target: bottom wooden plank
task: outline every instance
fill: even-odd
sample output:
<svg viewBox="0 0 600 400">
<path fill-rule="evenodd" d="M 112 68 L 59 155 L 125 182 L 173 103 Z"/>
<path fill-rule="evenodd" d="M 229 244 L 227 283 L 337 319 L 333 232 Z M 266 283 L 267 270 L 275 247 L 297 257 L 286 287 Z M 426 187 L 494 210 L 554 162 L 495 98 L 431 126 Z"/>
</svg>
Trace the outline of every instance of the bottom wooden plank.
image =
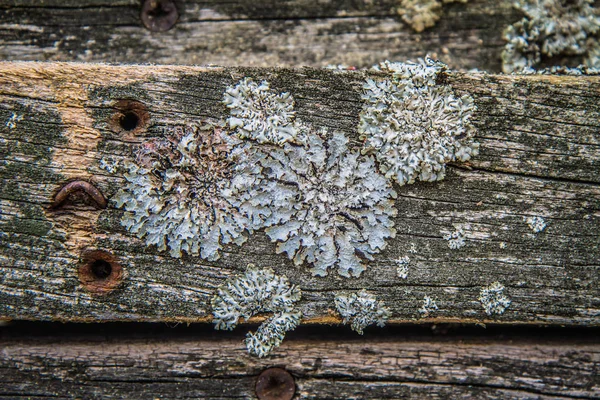
<svg viewBox="0 0 600 400">
<path fill-rule="evenodd" d="M 538 329 L 525 335 L 498 336 L 458 335 L 436 336 L 423 329 L 407 334 L 397 327 L 379 334 L 362 337 L 347 336 L 344 330 L 337 328 L 301 329 L 291 334 L 280 348 L 264 360 L 249 356 L 245 351 L 242 332 L 214 333 L 201 328 L 165 330 L 161 325 L 134 329 L 127 333 L 120 332 L 104 333 L 96 326 L 87 327 L 85 333 L 62 334 L 60 329 L 49 335 L 34 335 L 38 325 L 30 324 L 27 335 L 9 328 L 0 328 L 0 398 L 50 398 L 207 399 L 255 398 L 256 377 L 265 369 L 273 366 L 285 368 L 295 378 L 296 398 L 457 398 L 547 399 L 552 398 L 600 398 L 600 345 L 597 340 L 597 330 L 580 333 L 555 331 L 547 337 L 548 331 Z M 147 333 L 158 328 L 158 333 Z"/>
</svg>

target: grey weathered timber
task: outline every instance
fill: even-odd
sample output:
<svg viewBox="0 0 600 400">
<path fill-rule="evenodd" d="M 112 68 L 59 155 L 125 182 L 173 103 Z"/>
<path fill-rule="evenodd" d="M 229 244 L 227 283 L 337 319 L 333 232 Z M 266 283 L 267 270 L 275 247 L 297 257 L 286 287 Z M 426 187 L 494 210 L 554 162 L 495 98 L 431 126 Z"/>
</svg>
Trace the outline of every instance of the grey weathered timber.
<svg viewBox="0 0 600 400">
<path fill-rule="evenodd" d="M 207 262 L 195 257 L 172 258 L 131 235 L 119 224 L 122 212 L 111 203 L 103 211 L 77 197 L 56 209 L 50 209 L 54 195 L 67 182 L 76 178 L 93 182 L 109 200 L 123 184 L 123 177 L 99 168 L 101 158 L 130 159 L 141 141 L 161 135 L 165 125 L 195 123 L 206 117 L 223 118 L 227 112 L 221 101 L 225 87 L 246 76 L 268 80 L 274 90 L 293 93 L 299 118 L 314 125 L 335 128 L 351 136 L 353 146 L 358 146 L 357 126 L 362 85 L 369 72 L 296 69 L 205 68 L 181 66 L 114 66 L 87 64 L 18 62 L 0 63 L 0 319 L 91 321 L 124 320 L 163 321 L 210 321 L 210 300 L 216 288 L 251 262 L 274 270 L 302 288 L 301 308 L 307 323 L 340 322 L 332 301 L 337 291 L 367 289 L 390 307 L 393 322 L 455 321 L 489 323 L 600 325 L 599 245 L 600 207 L 600 77 L 514 76 L 450 73 L 445 80 L 459 93 L 471 93 L 478 107 L 475 117 L 482 152 L 468 164 L 450 166 L 445 181 L 396 187 L 398 216 L 394 219 L 398 234 L 359 278 L 345 279 L 332 270 L 327 278 L 312 277 L 307 267 L 294 267 L 285 254 L 278 254 L 265 234 L 257 231 L 243 247 L 228 246 L 219 261 Z M 81 286 L 78 274 L 85 250 L 105 250 L 121 260 L 125 280 L 116 290 L 101 297 Z M 111 126 L 118 102 L 124 99 L 143 101 L 150 115 L 147 129 L 124 133 Z M 480 289 L 498 280 L 512 302 L 504 314 L 488 317 L 478 299 Z M 466 246 L 452 251 L 443 237 L 458 226 L 465 230 Z M 418 312 L 426 295 L 435 299 L 439 310 L 426 317 Z M 403 256 L 410 257 L 408 278 L 398 278 L 394 261 Z M 535 234 L 525 220 L 531 216 L 542 216 L 548 224 L 544 231 Z"/>
<path fill-rule="evenodd" d="M 556 337 L 546 338 L 459 337 L 450 340 L 443 337 L 397 334 L 393 337 L 369 337 L 354 339 L 337 336 L 311 336 L 304 338 L 294 333 L 265 360 L 247 355 L 240 334 L 223 334 L 217 335 L 139 336 L 102 335 L 31 337 L 5 337 L 0 340 L 0 399 L 82 398 L 89 399 L 112 398 L 145 399 L 216 399 L 255 398 L 254 389 L 257 376 L 266 368 L 276 366 L 285 368 L 295 379 L 297 398 L 380 399 L 416 398 L 533 399 L 591 399 L 600 397 L 600 344 L 586 336 L 566 342 Z"/>
<path fill-rule="evenodd" d="M 467 3 L 445 4 L 441 18 L 435 26 L 418 34 L 398 16 L 399 0 L 357 1 L 339 0 L 323 1 L 289 0 L 183 1 L 179 3 L 180 19 L 173 29 L 166 32 L 150 32 L 140 23 L 140 0 L 106 0 L 54 1 L 6 0 L 0 2 L 0 60 L 71 61 L 130 63 L 186 64 L 271 67 L 280 66 L 309 66 L 322 67 L 332 63 L 360 67 L 370 66 L 386 59 L 401 61 L 431 54 L 457 69 L 469 70 L 474 68 L 496 72 L 501 72 L 500 54 L 504 45 L 502 33 L 507 26 L 521 19 L 522 15 L 513 9 L 510 1 L 484 0 L 471 0 Z M 568 60 L 569 65 L 577 65 L 578 60 Z M 567 65 L 561 59 L 558 65 Z"/>
</svg>

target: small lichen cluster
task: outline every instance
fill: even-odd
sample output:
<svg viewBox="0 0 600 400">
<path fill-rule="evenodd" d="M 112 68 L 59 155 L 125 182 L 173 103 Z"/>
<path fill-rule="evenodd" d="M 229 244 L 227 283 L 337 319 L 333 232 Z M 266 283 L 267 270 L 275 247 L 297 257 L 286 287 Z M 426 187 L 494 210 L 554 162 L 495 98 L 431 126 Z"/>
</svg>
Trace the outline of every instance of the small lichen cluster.
<svg viewBox="0 0 600 400">
<path fill-rule="evenodd" d="M 427 317 L 432 313 L 438 310 L 438 307 L 434 299 L 427 295 L 425 295 L 423 299 L 423 303 L 419 311 L 424 317 Z"/>
<path fill-rule="evenodd" d="M 441 17 L 442 13 L 442 4 L 452 3 L 455 2 L 465 3 L 469 0 L 401 0 L 400 4 L 397 11 L 404 21 L 410 25 L 416 32 L 421 32 L 427 28 L 433 27 Z"/>
<path fill-rule="evenodd" d="M 596 68 L 600 67 L 600 47 L 598 33 L 600 33 L 600 9 L 593 6 L 594 0 L 517 0 L 513 6 L 525 13 L 525 18 L 505 29 L 504 36 L 507 43 L 502 53 L 503 69 L 504 73 L 519 72 L 527 68 L 533 68 L 539 65 L 543 58 L 548 58 L 558 56 L 583 56 L 585 66 Z"/>
<path fill-rule="evenodd" d="M 454 250 L 459 249 L 465 245 L 464 235 L 464 231 L 460 228 L 455 231 L 445 235 L 444 239 L 448 241 L 448 246 L 449 248 Z"/>
<path fill-rule="evenodd" d="M 23 120 L 23 115 L 17 114 L 13 112 L 10 117 L 5 124 L 6 127 L 10 129 L 14 129 L 17 125 L 17 123 Z"/>
<path fill-rule="evenodd" d="M 428 58 L 417 63 L 399 63 L 383 62 L 378 69 L 391 75 L 391 79 L 377 80 L 369 78 L 364 86 L 365 91 L 363 98 L 365 105 L 361 113 L 358 130 L 365 142 L 365 152 L 375 153 L 381 172 L 388 178 L 395 180 L 399 185 L 412 184 L 418 179 L 422 181 L 436 181 L 445 178 L 445 164 L 454 161 L 467 161 L 478 152 L 479 145 L 473 139 L 475 128 L 471 121 L 475 106 L 471 97 L 467 95 L 456 96 L 449 85 L 437 85 L 436 81 L 446 69 L 445 65 Z"/>
<path fill-rule="evenodd" d="M 490 285 L 480 290 L 479 300 L 488 316 L 503 314 L 502 313 L 508 308 L 512 301 L 506 296 L 504 294 L 505 287 L 498 282 L 495 282 Z"/>
<path fill-rule="evenodd" d="M 526 217 L 525 220 L 528 225 L 535 233 L 539 233 L 543 231 L 546 227 L 547 225 L 545 221 L 542 217 L 538 216 L 533 216 L 529 217 Z"/>
<path fill-rule="evenodd" d="M 337 267 L 339 274 L 346 277 L 359 276 L 365 267 L 361 257 L 373 260 L 373 255 L 386 247 L 386 238 L 395 236 L 392 217 L 396 215 L 394 204 L 395 193 L 387 180 L 378 174 L 373 157 L 361 157 L 358 151 L 347 151 L 348 140 L 342 133 L 334 132 L 326 143 L 318 134 L 309 134 L 306 146 L 285 145 L 282 149 L 274 149 L 263 161 L 263 167 L 269 171 L 266 175 L 276 183 L 269 187 L 272 198 L 288 207 L 289 212 L 281 212 L 276 224 L 266 229 L 267 236 L 278 242 L 277 251 L 286 253 L 298 265 L 307 262 L 313 265 L 312 271 L 314 275 L 325 276 L 329 268 Z M 326 136 L 328 132 L 322 131 L 321 135 Z"/>
<path fill-rule="evenodd" d="M 238 323 L 241 318 L 246 320 L 260 313 L 273 313 L 273 315 L 261 324 L 255 333 L 249 332 L 245 341 L 246 346 L 250 354 L 263 357 L 281 344 L 287 332 L 296 328 L 301 318 L 301 312 L 294 307 L 301 297 L 301 290 L 296 286 L 290 284 L 287 278 L 276 275 L 273 270 L 269 268 L 260 269 L 250 264 L 244 274 L 232 278 L 217 290 L 217 294 L 212 300 L 212 305 L 215 329 L 232 330 Z"/>
<path fill-rule="evenodd" d="M 411 259 L 407 256 L 403 256 L 396 260 L 395 260 L 397 276 L 402 279 L 406 279 L 408 276 L 410 260 Z"/>
<path fill-rule="evenodd" d="M 390 310 L 386 307 L 383 301 L 378 301 L 376 297 L 364 290 L 361 290 L 357 293 L 353 293 L 347 294 L 341 293 L 335 296 L 335 304 L 338 312 L 343 319 L 343 323 L 346 324 L 351 321 L 351 328 L 358 333 L 362 335 L 365 327 L 375 324 L 382 328 L 391 314 Z"/>
<path fill-rule="evenodd" d="M 210 123 L 197 127 L 191 126 L 170 128 L 164 138 L 150 140 L 138 151 L 135 162 L 126 162 L 125 186 L 112 198 L 116 205 L 127 210 L 121 222 L 129 231 L 146 240 L 147 245 L 156 245 L 161 252 L 169 248 L 172 257 L 181 257 L 183 252 L 210 260 L 217 260 L 223 244 L 231 243 L 242 244 L 247 238 L 244 231 L 251 232 L 256 227 L 254 215 L 268 212 L 261 207 L 253 207 L 252 202 L 256 203 L 260 190 L 260 153 L 255 152 L 240 140 L 228 134 L 222 127 Z"/>
</svg>

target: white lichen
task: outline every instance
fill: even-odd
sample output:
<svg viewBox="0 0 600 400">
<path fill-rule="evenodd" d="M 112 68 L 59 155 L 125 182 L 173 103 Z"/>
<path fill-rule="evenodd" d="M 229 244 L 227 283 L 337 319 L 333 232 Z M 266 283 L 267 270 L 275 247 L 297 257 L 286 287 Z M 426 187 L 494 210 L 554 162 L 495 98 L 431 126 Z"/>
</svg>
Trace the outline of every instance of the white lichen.
<svg viewBox="0 0 600 400">
<path fill-rule="evenodd" d="M 448 241 L 448 246 L 449 248 L 454 250 L 459 249 L 465 245 L 464 231 L 460 228 L 456 230 L 456 231 L 446 234 L 443 238 Z"/>
<path fill-rule="evenodd" d="M 296 328 L 300 322 L 301 312 L 294 307 L 301 297 L 301 290 L 296 286 L 290 284 L 287 278 L 276 275 L 272 269 L 268 268 L 260 269 L 250 264 L 244 274 L 231 279 L 217 290 L 217 295 L 211 300 L 215 329 L 231 330 L 239 323 L 240 319 L 246 320 L 260 313 L 272 313 L 273 315 L 261 324 L 256 333 L 249 332 L 245 341 L 249 353 L 262 358 L 281 344 L 287 332 Z"/>
<path fill-rule="evenodd" d="M 6 127 L 10 129 L 14 129 L 16 127 L 17 123 L 23 120 L 23 115 L 18 114 L 13 112 L 10 117 L 5 124 Z"/>
<path fill-rule="evenodd" d="M 498 282 L 495 282 L 490 285 L 481 289 L 479 297 L 479 300 L 483 307 L 487 315 L 501 315 L 508 308 L 512 301 L 506 296 L 504 294 L 505 287 Z"/>
<path fill-rule="evenodd" d="M 164 137 L 147 141 L 138 152 L 135 162 L 126 162 L 125 186 L 112 198 L 116 205 L 126 210 L 122 218 L 122 224 L 132 233 L 145 240 L 148 245 L 156 245 L 160 251 L 169 249 L 172 257 L 181 257 L 183 252 L 210 260 L 216 260 L 223 245 L 230 243 L 241 244 L 246 241 L 245 231 L 251 232 L 258 227 L 264 215 L 268 213 L 267 207 L 260 204 L 260 161 L 261 153 L 229 134 L 219 125 L 207 124 L 199 127 L 191 126 L 171 128 Z"/>
<path fill-rule="evenodd" d="M 421 308 L 419 309 L 419 313 L 421 313 L 424 317 L 428 317 L 433 312 L 438 310 L 438 307 L 434 299 L 427 295 L 425 295 L 423 299 L 423 302 Z"/>
<path fill-rule="evenodd" d="M 583 56 L 585 65 L 596 68 L 600 67 L 600 47 L 598 35 L 600 31 L 600 9 L 593 6 L 593 0 L 516 0 L 513 6 L 525 13 L 525 18 L 505 29 L 504 36 L 507 43 L 502 53 L 503 71 L 507 73 L 514 72 L 519 72 L 527 68 L 534 68 L 545 58 L 560 56 Z"/>
<path fill-rule="evenodd" d="M 475 106 L 472 98 L 468 95 L 456 96 L 449 85 L 436 85 L 437 80 L 446 69 L 445 65 L 428 58 L 417 63 L 399 63 L 383 62 L 378 69 L 390 75 L 390 79 L 379 80 L 368 79 L 364 86 L 365 91 L 362 97 L 365 103 L 361 113 L 358 130 L 365 142 L 365 153 L 375 153 L 381 171 L 388 178 L 395 180 L 399 185 L 412 184 L 418 179 L 422 181 L 436 181 L 444 178 L 447 163 L 454 161 L 467 161 L 477 154 L 479 146 L 473 139 L 475 128 L 471 121 Z"/>
<path fill-rule="evenodd" d="M 296 120 L 293 97 L 287 92 L 278 94 L 272 91 L 268 82 L 264 81 L 260 84 L 255 83 L 251 78 L 244 78 L 236 86 L 226 88 L 223 101 L 229 109 L 230 116 L 227 120 L 228 126 L 241 138 L 248 138 L 261 143 L 282 144 L 287 142 L 298 143 L 304 142 L 301 136 L 302 130 Z"/>
<path fill-rule="evenodd" d="M 525 220 L 529 227 L 536 233 L 542 232 L 546 227 L 547 225 L 545 221 L 542 217 L 538 216 L 529 216 L 531 217 L 526 217 Z"/>
<path fill-rule="evenodd" d="M 416 32 L 421 32 L 427 28 L 433 27 L 437 21 L 441 18 L 442 12 L 442 3 L 451 3 L 456 2 L 465 3 L 469 0 L 401 0 L 397 11 L 404 21 L 410 25 Z"/>
<path fill-rule="evenodd" d="M 413 254 L 417 254 L 418 252 L 417 248 L 415 243 L 411 243 L 411 245 L 409 251 L 408 249 L 409 253 Z"/>
<path fill-rule="evenodd" d="M 363 290 L 356 293 L 345 294 L 341 293 L 336 295 L 335 300 L 336 309 L 343 319 L 343 323 L 346 324 L 351 321 L 351 328 L 358 333 L 362 335 L 365 327 L 376 323 L 379 327 L 383 327 L 391 314 L 390 310 L 386 307 L 383 301 L 378 301 L 375 296 Z"/>
<path fill-rule="evenodd" d="M 267 236 L 278 242 L 277 253 L 286 252 L 297 266 L 305 262 L 312 264 L 312 274 L 325 277 L 329 268 L 337 267 L 339 274 L 345 277 L 359 276 L 365 268 L 362 258 L 373 260 L 373 255 L 386 247 L 386 238 L 396 236 L 392 217 L 396 215 L 394 200 L 396 194 L 391 187 L 390 182 L 378 173 L 372 156 L 364 157 L 357 151 L 348 151 L 348 140 L 342 133 L 334 132 L 326 142 L 317 133 L 308 133 L 305 147 L 287 144 L 282 148 L 274 148 L 262 162 L 263 169 L 270 182 L 266 189 L 271 193 L 272 203 L 280 206 L 268 222 L 271 226 L 266 229 Z M 328 132 L 324 130 L 319 133 L 325 137 Z"/>
<path fill-rule="evenodd" d="M 407 279 L 409 270 L 410 258 L 407 256 L 403 256 L 396 260 L 395 260 L 397 276 L 402 279 Z"/>
</svg>

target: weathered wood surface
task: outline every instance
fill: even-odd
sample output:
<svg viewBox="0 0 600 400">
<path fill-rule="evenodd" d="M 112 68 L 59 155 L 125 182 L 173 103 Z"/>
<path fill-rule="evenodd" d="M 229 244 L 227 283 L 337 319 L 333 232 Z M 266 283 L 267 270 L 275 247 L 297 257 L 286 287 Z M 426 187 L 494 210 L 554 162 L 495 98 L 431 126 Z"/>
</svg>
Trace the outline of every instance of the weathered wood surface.
<svg viewBox="0 0 600 400">
<path fill-rule="evenodd" d="M 333 63 L 367 68 L 386 59 L 401 61 L 431 54 L 457 69 L 467 70 L 476 68 L 493 72 L 501 72 L 500 54 L 505 43 L 501 34 L 506 27 L 522 18 L 521 14 L 513 9 L 510 1 L 472 0 L 468 3 L 444 4 L 441 18 L 434 27 L 418 34 L 398 16 L 399 0 L 357 1 L 340 0 L 320 1 L 293 0 L 285 1 L 270 0 L 198 1 L 179 2 L 180 19 L 174 28 L 166 32 L 151 32 L 140 23 L 140 0 L 93 0 L 61 1 L 3 0 L 0 4 L 0 59 L 10 60 L 112 62 L 116 63 L 211 64 L 234 66 L 309 66 L 322 67 Z"/>
<path fill-rule="evenodd" d="M 436 183 L 419 183 L 398 188 L 397 236 L 358 279 L 342 279 L 333 270 L 327 278 L 311 277 L 308 268 L 297 268 L 259 231 L 245 245 L 228 247 L 219 261 L 208 263 L 192 257 L 173 259 L 128 234 L 119 222 L 122 212 L 111 204 L 103 211 L 76 199 L 55 210 L 49 209 L 56 191 L 70 179 L 89 179 L 110 199 L 124 182 L 120 175 L 111 175 L 99 167 L 101 157 L 129 158 L 140 140 L 161 134 L 165 124 L 190 123 L 204 117 L 225 117 L 226 110 L 221 101 L 224 89 L 245 76 L 269 80 L 273 88 L 294 94 L 299 117 L 317 126 L 330 126 L 356 138 L 361 86 L 368 72 L 352 71 L 123 66 L 50 63 L 0 63 L 0 315 L 3 319 L 56 320 L 85 320 L 210 321 L 210 300 L 217 286 L 252 262 L 287 276 L 304 291 L 301 306 L 306 322 L 336 322 L 340 320 L 332 310 L 335 291 L 365 288 L 384 300 L 392 311 L 392 321 L 449 321 L 600 325 L 600 287 L 599 283 L 600 161 L 600 77 L 508 76 L 451 73 L 447 80 L 459 93 L 471 93 L 479 109 L 475 115 L 481 152 L 469 166 L 450 167 L 446 180 Z M 126 275 L 123 284 L 108 296 L 94 296 L 80 285 L 77 273 L 84 248 L 109 251 L 121 260 Z M 147 106 L 151 117 L 147 130 L 124 134 L 109 127 L 116 101 L 135 98 Z M 488 318 L 478 300 L 479 289 L 497 280 L 503 284 L 512 303 L 503 315 Z M 443 237 L 456 226 L 465 227 L 466 247 L 451 251 Z M 436 300 L 439 310 L 425 319 L 418 311 L 426 294 Z M 524 221 L 527 216 L 543 216 L 549 227 L 536 235 Z M 393 261 L 402 256 L 410 256 L 408 279 L 398 278 Z"/>
<path fill-rule="evenodd" d="M 275 366 L 285 368 L 295 379 L 297 398 L 380 399 L 415 398 L 534 399 L 591 399 L 600 397 L 600 345 L 591 335 L 570 335 L 578 338 L 565 343 L 561 335 L 545 333 L 538 337 L 526 337 L 516 334 L 509 339 L 494 335 L 462 335 L 451 339 L 422 332 L 407 334 L 403 328 L 389 335 L 348 338 L 338 329 L 328 334 L 292 332 L 282 346 L 266 359 L 248 356 L 242 342 L 242 335 L 234 333 L 213 335 L 177 329 L 171 334 L 150 334 L 147 329 L 138 329 L 135 335 L 119 332 L 66 335 L 63 327 L 53 335 L 5 334 L 0 337 L 0 398 L 59 399 L 82 398 L 89 399 L 112 398 L 145 399 L 214 399 L 255 398 L 256 378 L 264 369 Z"/>
</svg>

